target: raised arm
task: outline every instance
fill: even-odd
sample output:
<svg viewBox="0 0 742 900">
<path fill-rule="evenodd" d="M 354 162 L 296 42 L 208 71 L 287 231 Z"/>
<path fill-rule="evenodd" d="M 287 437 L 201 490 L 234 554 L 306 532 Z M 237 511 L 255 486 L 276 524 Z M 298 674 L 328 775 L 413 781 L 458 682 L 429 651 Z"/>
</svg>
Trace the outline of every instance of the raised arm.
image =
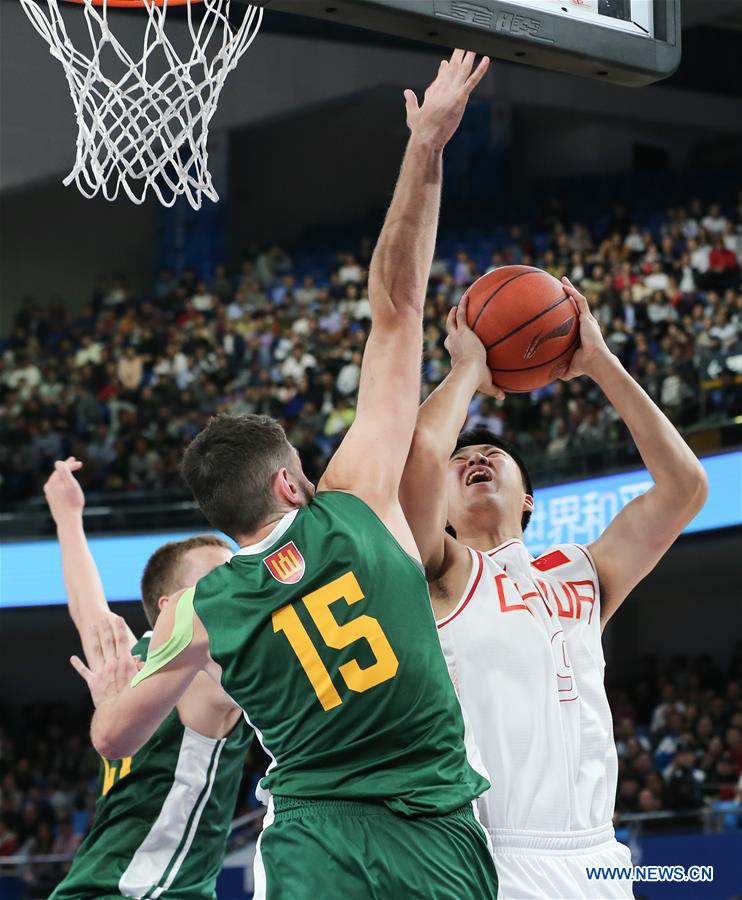
<svg viewBox="0 0 742 900">
<path fill-rule="evenodd" d="M 72 457 L 64 461 L 57 461 L 53 472 L 44 486 L 44 493 L 57 529 L 69 613 L 81 639 L 86 658 L 90 659 L 91 641 L 91 626 L 109 617 L 118 618 L 110 611 L 97 567 L 88 545 L 83 525 L 84 493 L 73 473 L 82 467 L 82 463 Z M 127 629 L 127 638 L 129 649 L 135 644 L 135 636 Z"/>
<path fill-rule="evenodd" d="M 448 335 L 445 345 L 451 357 L 452 368 L 449 374 L 420 407 L 409 454 L 400 486 L 400 498 L 405 516 L 411 528 L 429 579 L 437 578 L 443 566 L 446 542 L 451 540 L 445 531 L 447 520 L 447 493 L 445 487 L 448 464 L 456 445 L 457 438 L 466 421 L 469 405 L 477 390 L 502 398 L 504 393 L 492 383 L 486 360 L 486 351 L 480 340 L 466 324 L 466 298 L 449 312 L 447 324 Z"/>
<path fill-rule="evenodd" d="M 320 490 L 341 490 L 351 492 L 367 502 L 395 533 L 402 518 L 398 500 L 399 484 L 411 441 L 419 399 L 422 344 L 422 319 L 428 278 L 435 244 L 441 189 L 443 148 L 458 127 L 470 94 L 487 69 L 488 61 L 484 58 L 472 73 L 475 55 L 457 50 L 441 67 L 420 108 L 413 91 L 405 91 L 408 124 L 411 134 L 396 188 L 372 261 L 369 274 L 369 299 L 372 310 L 372 327 L 363 358 L 356 418 L 343 443 L 334 456 L 320 484 Z"/>
<path fill-rule="evenodd" d="M 585 299 L 566 278 L 562 280 L 566 291 L 576 300 L 580 313 L 580 334 L 581 344 L 564 379 L 585 375 L 591 377 L 602 390 L 628 427 L 643 461 L 655 483 L 651 489 L 627 504 L 589 549 L 596 566 L 602 592 L 601 624 L 605 624 L 630 592 L 653 568 L 705 503 L 708 487 L 704 469 L 672 424 L 608 349 Z"/>
</svg>

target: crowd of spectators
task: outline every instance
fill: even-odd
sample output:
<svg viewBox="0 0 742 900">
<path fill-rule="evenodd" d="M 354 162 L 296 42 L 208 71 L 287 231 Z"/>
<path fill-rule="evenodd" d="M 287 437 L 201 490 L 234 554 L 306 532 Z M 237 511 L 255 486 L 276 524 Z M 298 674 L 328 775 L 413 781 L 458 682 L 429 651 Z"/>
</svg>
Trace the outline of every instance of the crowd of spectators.
<svg viewBox="0 0 742 900">
<path fill-rule="evenodd" d="M 216 411 L 269 413 L 280 419 L 302 454 L 308 474 L 316 477 L 353 419 L 362 352 L 370 324 L 367 278 L 372 245 L 364 240 L 353 254 L 291 256 L 277 246 L 246 259 L 237 273 L 219 266 L 207 282 L 190 272 L 162 272 L 146 297 L 133 297 L 122 277 L 111 282 L 74 314 L 62 302 L 47 309 L 30 300 L 17 312 L 14 329 L 0 341 L 0 500 L 12 504 L 37 496 L 54 459 L 73 454 L 86 463 L 80 476 L 86 491 L 183 491 L 177 470 L 184 446 Z M 446 313 L 479 274 L 505 264 L 535 264 L 558 276 L 566 274 L 586 294 L 613 352 L 680 428 L 703 419 L 727 420 L 742 414 L 742 290 L 742 193 L 736 202 L 669 209 L 653 223 L 643 224 L 619 209 L 603 225 L 591 227 L 559 217 L 533 230 L 517 225 L 468 241 L 442 240 L 431 273 L 426 309 L 424 381 L 427 392 L 445 376 L 449 364 L 443 347 Z M 620 446 L 624 429 L 595 386 L 584 380 L 554 384 L 527 396 L 512 395 L 503 403 L 478 397 L 471 406 L 471 422 L 482 422 L 518 446 L 528 460 L 546 461 L 547 475 L 570 474 L 577 461 L 587 472 L 606 463 L 605 445 Z"/>
<path fill-rule="evenodd" d="M 708 655 L 689 660 L 682 658 L 661 662 L 656 658 L 648 659 L 631 688 L 613 693 L 611 699 L 619 767 L 616 813 L 618 822 L 628 814 L 649 814 L 664 811 L 687 815 L 652 819 L 645 823 L 647 829 L 676 828 L 683 823 L 698 827 L 695 811 L 710 806 L 721 810 L 732 809 L 734 827 L 742 827 L 742 641 L 735 646 L 729 673 L 722 672 Z"/>
<path fill-rule="evenodd" d="M 611 693 L 619 768 L 616 810 L 619 826 L 627 813 L 680 812 L 670 821 L 652 817 L 642 823 L 642 831 L 702 827 L 696 811 L 724 804 L 734 818 L 733 828 L 742 826 L 742 649 L 742 641 L 735 647 L 729 671 L 721 671 L 709 657 L 644 660 L 642 671 L 631 687 Z M 41 704 L 11 713 L 6 709 L 0 718 L 0 876 L 11 874 L 26 881 L 30 896 L 45 897 L 70 865 L 64 862 L 2 864 L 2 858 L 54 854 L 73 855 L 92 823 L 98 789 L 98 760 L 88 741 L 89 711 L 83 707 Z M 247 757 L 242 785 L 236 804 L 236 815 L 260 808 L 254 790 L 265 768 L 266 759 L 255 743 Z"/>
</svg>

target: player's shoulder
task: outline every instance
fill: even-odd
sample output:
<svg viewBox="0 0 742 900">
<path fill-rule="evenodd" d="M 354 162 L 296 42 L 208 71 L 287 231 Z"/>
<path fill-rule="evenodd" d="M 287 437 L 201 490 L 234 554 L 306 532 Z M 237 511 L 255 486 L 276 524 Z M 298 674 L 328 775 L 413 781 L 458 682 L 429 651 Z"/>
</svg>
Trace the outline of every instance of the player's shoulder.
<svg viewBox="0 0 742 900">
<path fill-rule="evenodd" d="M 326 520 L 339 523 L 343 526 L 388 530 L 379 516 L 365 500 L 355 494 L 348 491 L 334 490 L 319 490 L 305 509 L 307 513 L 303 521 L 310 527 L 316 527 L 318 521 Z"/>
<path fill-rule="evenodd" d="M 532 560 L 531 566 L 539 572 L 560 578 L 565 574 L 584 573 L 584 576 L 597 581 L 597 570 L 593 559 L 588 548 L 584 545 L 571 543 L 551 546 Z"/>
</svg>

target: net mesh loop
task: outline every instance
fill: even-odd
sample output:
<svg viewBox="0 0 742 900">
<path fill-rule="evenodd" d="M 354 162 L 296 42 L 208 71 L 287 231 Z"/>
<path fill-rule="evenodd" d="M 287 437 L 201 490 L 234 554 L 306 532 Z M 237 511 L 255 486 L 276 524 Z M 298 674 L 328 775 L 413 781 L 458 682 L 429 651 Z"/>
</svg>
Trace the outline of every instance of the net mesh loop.
<svg viewBox="0 0 742 900">
<path fill-rule="evenodd" d="M 70 38 L 60 6 L 65 0 L 20 0 L 29 20 L 50 47 L 50 52 L 63 66 L 74 105 L 78 130 L 75 165 L 62 183 L 75 183 L 82 194 L 90 199 L 100 193 L 108 200 L 115 200 L 122 190 L 136 205 L 144 202 L 150 190 L 164 206 L 172 206 L 182 194 L 194 209 L 200 208 L 204 196 L 213 201 L 219 200 L 208 169 L 208 131 L 223 85 L 258 33 L 264 10 L 248 4 L 234 25 L 231 16 L 232 0 L 189 0 L 183 6 L 142 0 L 141 14 L 146 17 L 141 55 L 126 48 L 115 32 L 116 21 L 109 17 L 109 0 L 84 0 L 82 7 L 91 48 L 76 47 Z M 184 9 L 189 37 L 187 50 L 179 52 L 166 29 L 169 6 Z M 64 9 L 80 14 L 69 3 Z"/>
</svg>

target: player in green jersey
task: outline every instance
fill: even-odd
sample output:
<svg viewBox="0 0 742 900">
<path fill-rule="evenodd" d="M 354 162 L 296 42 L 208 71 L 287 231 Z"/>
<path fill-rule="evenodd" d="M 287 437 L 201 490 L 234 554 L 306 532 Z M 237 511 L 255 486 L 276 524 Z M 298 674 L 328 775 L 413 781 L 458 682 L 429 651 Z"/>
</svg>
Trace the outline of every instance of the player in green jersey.
<svg viewBox="0 0 742 900">
<path fill-rule="evenodd" d="M 426 898 L 487 900 L 496 896 L 497 880 L 484 831 L 474 817 L 472 802 L 489 784 L 465 746 L 465 723 L 440 650 L 420 557 L 399 504 L 398 491 L 415 424 L 420 385 L 423 310 L 437 227 L 443 149 L 461 121 L 468 97 L 487 69 L 486 59 L 474 70 L 474 54 L 457 51 L 440 68 L 420 107 L 412 90 L 405 93 L 411 135 L 394 196 L 369 269 L 372 328 L 364 353 L 356 419 L 322 477 L 316 496 L 279 424 L 263 416 L 217 417 L 188 447 L 182 464 L 185 477 L 211 524 L 232 536 L 241 548 L 234 558 L 187 590 L 159 617 L 148 662 L 127 687 L 114 668 L 90 671 L 78 665 L 98 699 L 91 735 L 101 753 L 133 753 L 167 714 L 196 673 L 208 672 L 244 711 L 273 761 L 261 786 L 269 808 L 255 861 L 256 897 L 295 899 Z"/>
<path fill-rule="evenodd" d="M 120 759 L 102 759 L 94 825 L 78 850 L 69 872 L 52 896 L 56 900 L 70 900 L 74 898 L 153 897 L 199 900 L 213 898 L 252 732 L 221 689 L 203 673 L 195 679 L 160 726 L 136 754 Z M 82 464 L 72 458 L 57 464 L 44 489 L 57 529 L 70 614 L 80 635 L 88 660 L 99 654 L 96 635 L 106 643 L 119 642 L 122 653 L 134 653 L 146 660 L 150 632 L 137 642 L 122 618 L 111 613 L 83 527 L 84 493 L 73 474 Z M 172 595 L 231 558 L 227 543 L 214 535 L 202 535 L 164 545 L 150 558 L 141 581 L 144 609 L 151 626 Z"/>
</svg>

